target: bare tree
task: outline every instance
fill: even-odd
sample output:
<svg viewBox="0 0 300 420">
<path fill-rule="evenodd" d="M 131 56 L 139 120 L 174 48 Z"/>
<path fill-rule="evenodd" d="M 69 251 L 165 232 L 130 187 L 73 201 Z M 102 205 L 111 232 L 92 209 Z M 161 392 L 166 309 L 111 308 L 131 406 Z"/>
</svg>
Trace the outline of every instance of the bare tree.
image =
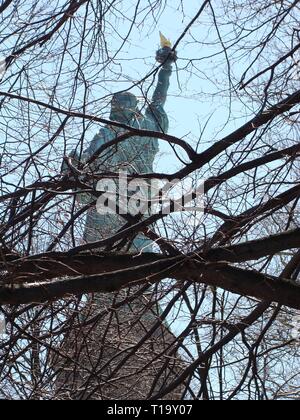
<svg viewBox="0 0 300 420">
<path fill-rule="evenodd" d="M 1 1 L 0 124 L 1 153 L 0 242 L 0 311 L 6 322 L 6 332 L 0 340 L 0 397 L 8 399 L 207 399 L 299 399 L 299 336 L 297 332 L 300 306 L 299 146 L 299 1 L 254 0 L 204 1 L 196 5 L 183 1 L 147 0 L 68 0 L 49 3 L 42 0 Z M 161 211 L 142 216 L 123 215 L 122 227 L 101 240 L 86 242 L 82 239 L 85 217 L 104 191 L 94 191 L 98 180 L 119 176 L 114 170 L 97 171 L 93 165 L 97 158 L 133 137 L 160 139 L 162 154 L 158 160 L 164 164 L 152 173 L 134 173 L 136 179 L 179 181 L 191 180 L 195 192 L 204 184 L 205 199 L 204 214 L 199 214 L 192 196 L 187 211 L 178 212 L 174 202 L 167 212 Z M 162 65 L 153 61 L 156 45 L 150 53 L 141 45 L 148 38 L 154 39 L 160 27 L 172 13 L 181 19 L 173 49 L 179 54 L 169 102 L 179 104 L 169 132 L 145 130 L 122 125 L 123 133 L 97 151 L 85 164 L 74 165 L 69 153 L 74 149 L 81 157 L 93 135 L 105 126 L 120 128 L 120 124 L 109 119 L 109 104 L 116 91 L 138 92 L 142 112 L 149 104 L 149 98 Z M 131 242 L 141 233 L 154 243 L 152 252 L 130 253 Z M 82 205 L 77 202 L 78 191 L 92 198 Z M 190 128 L 190 133 L 181 134 L 180 124 Z M 68 169 L 62 171 L 63 161 Z"/>
</svg>

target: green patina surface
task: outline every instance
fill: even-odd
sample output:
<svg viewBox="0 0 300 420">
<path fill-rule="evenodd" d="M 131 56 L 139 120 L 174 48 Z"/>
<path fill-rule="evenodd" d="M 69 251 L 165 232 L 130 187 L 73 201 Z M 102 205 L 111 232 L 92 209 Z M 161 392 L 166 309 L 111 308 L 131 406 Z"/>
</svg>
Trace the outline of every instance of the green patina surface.
<svg viewBox="0 0 300 420">
<path fill-rule="evenodd" d="M 134 95 L 125 92 L 113 96 L 110 119 L 130 126 L 134 128 L 167 133 L 169 125 L 168 117 L 164 109 L 172 70 L 172 62 L 167 62 L 162 67 L 159 72 L 157 85 L 151 101 L 143 115 L 137 110 L 137 101 Z M 134 136 L 104 150 L 92 164 L 92 170 L 99 173 L 108 172 L 116 172 L 123 171 L 129 174 L 145 174 L 152 173 L 154 161 L 159 150 L 158 139 L 154 137 L 146 137 Z M 94 205 L 88 212 L 85 228 L 84 239 L 88 242 L 93 242 L 107 238 L 118 231 L 125 223 L 124 218 L 116 214 L 100 214 Z M 96 134 L 88 148 L 79 156 L 75 151 L 71 154 L 74 159 L 81 162 L 86 162 L 105 144 L 115 139 L 127 131 L 123 128 L 115 127 L 111 125 L 103 128 Z M 140 234 L 132 240 L 130 251 L 135 252 L 151 252 L 151 241 Z M 78 194 L 78 201 L 85 203 L 91 201 L 92 197 L 85 194 Z"/>
</svg>

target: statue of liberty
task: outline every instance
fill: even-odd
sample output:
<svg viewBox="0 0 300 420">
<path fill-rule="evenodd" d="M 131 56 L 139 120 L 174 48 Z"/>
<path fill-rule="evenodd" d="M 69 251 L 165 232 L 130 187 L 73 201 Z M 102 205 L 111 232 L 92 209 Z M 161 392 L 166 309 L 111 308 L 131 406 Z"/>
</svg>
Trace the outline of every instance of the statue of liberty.
<svg viewBox="0 0 300 420">
<path fill-rule="evenodd" d="M 122 400 L 145 399 L 151 390 L 153 382 L 157 391 L 169 380 L 175 377 L 180 370 L 177 354 L 173 357 L 165 357 L 165 348 L 173 344 L 174 338 L 165 321 L 160 324 L 160 302 L 155 293 L 149 286 L 149 295 L 145 291 L 140 295 L 136 286 L 131 286 L 128 291 L 123 290 L 111 294 L 97 293 L 89 299 L 92 309 L 92 313 L 89 306 L 79 314 L 84 321 L 86 314 L 96 314 L 120 302 L 125 302 L 115 311 L 109 311 L 94 324 L 92 329 L 82 329 L 75 338 L 76 332 L 71 333 L 65 340 L 63 346 L 70 359 L 79 360 L 82 367 L 74 369 L 78 374 L 73 376 L 71 367 L 62 368 L 57 384 L 63 388 L 66 383 L 70 399 L 102 399 Z M 73 151 L 71 157 L 75 165 L 86 162 L 89 172 L 99 174 L 125 172 L 132 175 L 152 173 L 154 160 L 159 151 L 158 140 L 155 136 L 155 132 L 167 132 L 169 123 L 164 107 L 166 101 L 173 64 L 176 60 L 176 52 L 172 50 L 170 42 L 162 36 L 162 47 L 157 53 L 156 59 L 161 65 L 158 76 L 158 82 L 151 100 L 143 116 L 139 110 L 137 98 L 129 92 L 114 93 L 111 105 L 110 119 L 112 123 L 103 128 L 96 134 L 88 148 L 80 155 Z M 102 213 L 96 206 L 92 206 L 88 212 L 85 227 L 84 240 L 88 243 L 108 238 L 119 230 L 126 222 L 120 214 Z M 134 253 L 151 251 L 152 242 L 140 233 L 121 248 L 121 245 L 112 251 Z M 105 149 L 101 146 L 119 138 L 129 128 L 154 131 L 154 137 L 134 136 Z M 158 325 L 153 333 L 134 354 L 129 355 L 133 345 L 137 345 L 142 337 L 156 324 Z M 95 201 L 95 197 L 79 191 L 76 196 L 79 202 L 87 204 Z M 121 367 L 118 371 L 118 380 L 110 380 L 110 374 L 121 361 Z M 168 399 L 179 399 L 181 395 L 181 387 L 168 395 Z M 89 377 L 89 371 L 98 372 L 91 380 Z M 122 127 L 113 124 L 113 122 L 121 123 Z M 156 377 L 161 368 L 160 376 Z M 80 349 L 80 356 L 76 353 Z M 82 346 L 80 339 L 82 333 Z"/>
<path fill-rule="evenodd" d="M 137 129 L 167 133 L 169 126 L 168 117 L 164 109 L 172 71 L 172 64 L 177 60 L 176 52 L 171 49 L 171 43 L 161 33 L 161 49 L 157 51 L 156 59 L 161 65 L 158 77 L 158 82 L 151 101 L 142 115 L 138 108 L 138 101 L 135 95 L 127 91 L 114 94 L 111 103 L 110 121 Z M 158 139 L 154 137 L 144 137 L 134 136 L 106 149 L 88 167 L 94 173 L 116 173 L 125 172 L 129 174 L 145 174 L 152 173 L 154 160 L 159 151 Z M 88 243 L 107 238 L 118 231 L 126 223 L 120 214 L 102 213 L 94 205 L 88 212 L 84 235 L 84 240 Z M 102 146 L 126 133 L 126 128 L 117 127 L 112 124 L 104 127 L 96 134 L 88 148 L 79 156 L 76 152 L 72 152 L 71 156 L 76 161 L 83 163 L 88 161 Z M 121 251 L 142 252 L 151 251 L 151 241 L 140 233 Z M 78 201 L 86 204 L 91 201 L 91 196 L 79 193 L 76 197 Z"/>
</svg>

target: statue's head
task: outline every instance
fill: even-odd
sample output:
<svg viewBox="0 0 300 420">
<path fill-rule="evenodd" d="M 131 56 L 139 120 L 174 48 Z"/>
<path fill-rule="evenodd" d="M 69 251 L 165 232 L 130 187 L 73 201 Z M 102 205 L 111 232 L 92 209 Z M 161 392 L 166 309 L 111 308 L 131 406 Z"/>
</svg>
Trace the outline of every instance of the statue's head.
<svg viewBox="0 0 300 420">
<path fill-rule="evenodd" d="M 113 97 L 111 104 L 111 109 L 110 120 L 116 121 L 124 123 L 128 123 L 132 119 L 133 115 L 137 112 L 137 107 L 138 101 L 135 95 L 129 92 L 123 92 L 119 93 L 116 93 Z"/>
</svg>

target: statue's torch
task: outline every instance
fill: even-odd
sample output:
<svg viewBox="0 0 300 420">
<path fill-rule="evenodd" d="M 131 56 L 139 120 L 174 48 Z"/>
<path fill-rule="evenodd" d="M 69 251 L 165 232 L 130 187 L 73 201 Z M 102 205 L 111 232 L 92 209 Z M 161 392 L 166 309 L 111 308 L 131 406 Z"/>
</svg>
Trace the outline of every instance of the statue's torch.
<svg viewBox="0 0 300 420">
<path fill-rule="evenodd" d="M 172 44 L 170 40 L 168 39 L 160 32 L 160 34 L 161 48 L 157 51 L 156 56 L 156 60 L 160 63 L 164 63 L 169 62 L 173 63 L 177 60 L 177 56 L 176 51 L 172 51 Z"/>
</svg>

